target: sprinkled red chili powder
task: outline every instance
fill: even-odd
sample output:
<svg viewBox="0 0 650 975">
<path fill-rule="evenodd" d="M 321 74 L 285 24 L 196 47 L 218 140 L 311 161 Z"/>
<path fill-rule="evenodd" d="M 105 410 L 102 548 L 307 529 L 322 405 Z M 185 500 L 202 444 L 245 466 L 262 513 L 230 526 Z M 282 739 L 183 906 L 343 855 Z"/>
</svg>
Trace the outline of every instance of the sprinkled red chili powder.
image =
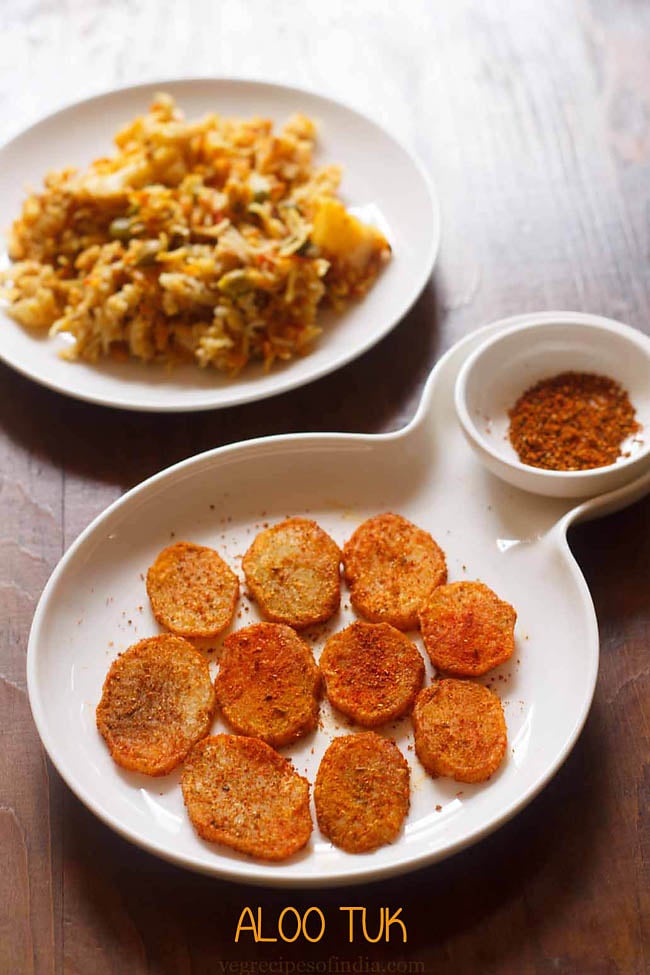
<svg viewBox="0 0 650 975">
<path fill-rule="evenodd" d="M 604 466 L 615 462 L 621 453 L 621 445 L 626 438 L 640 429 L 635 419 L 635 411 L 625 390 L 615 381 L 607 377 L 588 373 L 566 372 L 539 382 L 524 392 L 509 412 L 510 421 L 509 438 L 521 461 L 532 466 L 554 470 L 582 470 Z"/>
</svg>

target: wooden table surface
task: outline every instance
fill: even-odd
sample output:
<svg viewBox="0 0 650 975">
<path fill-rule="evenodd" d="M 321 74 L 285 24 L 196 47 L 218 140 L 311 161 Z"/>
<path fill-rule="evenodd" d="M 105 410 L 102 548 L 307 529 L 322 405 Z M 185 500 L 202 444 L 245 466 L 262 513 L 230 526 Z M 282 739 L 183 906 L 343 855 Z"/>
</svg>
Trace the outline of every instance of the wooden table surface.
<svg viewBox="0 0 650 975">
<path fill-rule="evenodd" d="M 403 322 L 374 349 L 333 376 L 264 403 L 190 416 L 131 415 L 67 400 L 1 367 L 2 432 L 0 442 L 1 780 L 0 972 L 4 975 L 140 975 L 145 972 L 196 975 L 253 971 L 404 971 L 462 975 L 540 975 L 546 973 L 641 975 L 650 969 L 648 709 L 650 628 L 650 500 L 574 531 L 570 541 L 591 588 L 601 629 L 601 670 L 591 715 L 572 755 L 545 791 L 516 819 L 470 850 L 420 872 L 373 885 L 342 890 L 274 891 L 238 886 L 181 871 L 133 847 L 95 819 L 64 785 L 44 754 L 33 724 L 26 693 L 25 656 L 29 626 L 39 595 L 58 559 L 88 522 L 126 489 L 175 461 L 217 445 L 261 435 L 316 430 L 379 432 L 399 428 L 413 415 L 427 372 L 445 348 L 484 322 L 526 311 L 565 308 L 598 312 L 648 331 L 650 191 L 650 7 L 635 0 L 406 0 L 398 4 L 367 0 L 198 2 L 5 0 L 0 11 L 0 135 L 8 135 L 62 103 L 121 83 L 188 74 L 242 75 L 307 85 L 349 102 L 379 119 L 416 149 L 437 183 L 443 210 L 443 245 L 433 279 Z M 318 945 L 235 942 L 235 930 L 242 908 L 261 905 L 270 924 L 284 907 L 319 906 L 331 922 Z M 409 943 L 349 944 L 336 915 L 344 904 L 366 906 L 373 926 L 381 907 L 402 908 Z"/>
</svg>

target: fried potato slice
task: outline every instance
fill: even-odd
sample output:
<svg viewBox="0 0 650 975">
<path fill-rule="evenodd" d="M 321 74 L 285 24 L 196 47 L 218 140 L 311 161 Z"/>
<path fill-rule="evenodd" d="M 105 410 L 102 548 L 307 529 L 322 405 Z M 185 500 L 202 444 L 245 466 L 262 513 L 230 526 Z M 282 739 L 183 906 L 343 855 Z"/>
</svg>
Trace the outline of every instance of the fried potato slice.
<svg viewBox="0 0 650 975">
<path fill-rule="evenodd" d="M 482 685 L 468 681 L 449 678 L 437 681 L 419 693 L 413 711 L 416 752 L 425 769 L 433 776 L 447 776 L 464 783 L 476 783 L 488 779 L 500 765 L 505 755 L 507 744 L 507 731 L 502 704 L 497 695 Z"/>
<path fill-rule="evenodd" d="M 313 828 L 309 806 L 309 782 L 296 772 L 292 764 L 259 739 L 220 734 L 203 739 L 190 753 L 183 768 L 181 784 L 185 804 L 192 824 L 202 838 L 266 860 L 284 860 L 299 850 L 308 842 Z"/>
<path fill-rule="evenodd" d="M 257 623 L 241 629 L 229 635 L 223 644 L 219 670 L 215 683 L 217 700 L 226 721 L 239 734 L 258 738 L 275 747 L 285 746 L 315 729 L 318 720 L 321 677 L 310 647 L 288 625 L 273 623 Z"/>
<path fill-rule="evenodd" d="M 326 621 L 336 612 L 340 603 L 340 582 L 339 567 L 342 554 L 335 542 L 312 520 L 295 517 L 266 529 L 257 535 L 244 557 L 242 564 L 247 584 L 263 615 L 268 620 L 288 624 L 298 629 Z"/>
<path fill-rule="evenodd" d="M 445 673 L 457 676 L 480 676 L 509 659 L 514 651 L 514 632 L 516 613 L 512 606 L 498 597 L 491 589 L 482 583 L 467 581 L 441 586 L 432 591 L 420 611 L 420 626 L 425 647 L 434 666 Z"/>
<path fill-rule="evenodd" d="M 207 660 L 185 640 L 168 634 L 164 634 L 142 640 L 129 648 L 114 661 L 105 680 L 101 699 L 96 710 L 97 727 L 104 738 L 116 763 L 124 768 L 154 776 L 165 775 L 181 763 L 194 743 L 208 734 L 215 710 L 215 696 Z"/>
<path fill-rule="evenodd" d="M 167 547 L 159 554 L 147 573 L 146 588 L 156 620 L 176 635 L 192 638 L 211 638 L 222 632 L 232 620 L 239 591 L 239 583 L 236 575 L 213 549 L 189 542 L 181 541 Z"/>
<path fill-rule="evenodd" d="M 418 627 L 418 611 L 432 589 L 447 581 L 446 556 L 429 533 L 419 528 L 400 515 L 385 513 L 369 518 L 359 526 L 345 545 L 343 550 L 344 576 L 350 588 L 352 604 L 361 615 L 374 622 L 388 622 L 402 631 Z"/>
<path fill-rule="evenodd" d="M 350 853 L 368 852 L 393 841 L 400 832 L 410 804 L 410 770 L 407 762 L 394 743 L 371 731 L 336 738 L 327 749 L 320 763 L 314 789 L 315 808 L 320 829 L 335 845 Z"/>
<path fill-rule="evenodd" d="M 414 644 L 401 632 L 387 623 L 354 622 L 342 631 L 331 636 L 325 645 L 320 658 L 319 665 L 325 681 L 328 696 L 333 706 L 366 728 L 376 727 L 401 716 L 410 709 L 424 680 L 424 661 Z"/>
</svg>

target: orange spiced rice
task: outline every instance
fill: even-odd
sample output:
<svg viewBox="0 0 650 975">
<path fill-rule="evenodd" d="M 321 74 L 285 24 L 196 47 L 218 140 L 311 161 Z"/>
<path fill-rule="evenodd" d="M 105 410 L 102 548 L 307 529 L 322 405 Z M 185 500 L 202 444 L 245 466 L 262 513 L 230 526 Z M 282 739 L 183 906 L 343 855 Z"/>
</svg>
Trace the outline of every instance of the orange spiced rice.
<svg viewBox="0 0 650 975">
<path fill-rule="evenodd" d="M 9 253 L 14 265 L 3 275 L 9 315 L 28 328 L 73 336 L 65 357 L 95 361 L 106 355 L 166 363 L 188 360 L 234 375 L 253 358 L 267 366 L 307 352 L 320 331 L 316 314 L 323 303 L 340 311 L 349 300 L 365 295 L 391 251 L 382 233 L 351 216 L 336 196 L 342 172 L 337 165 L 313 166 L 316 126 L 306 115 L 293 115 L 277 133 L 268 118 L 226 118 L 213 113 L 194 121 L 186 120 L 170 95 L 159 94 L 146 114 L 133 121 L 115 135 L 116 154 L 94 161 L 86 170 L 67 169 L 46 175 L 44 189 L 29 196 L 10 232 Z"/>
</svg>

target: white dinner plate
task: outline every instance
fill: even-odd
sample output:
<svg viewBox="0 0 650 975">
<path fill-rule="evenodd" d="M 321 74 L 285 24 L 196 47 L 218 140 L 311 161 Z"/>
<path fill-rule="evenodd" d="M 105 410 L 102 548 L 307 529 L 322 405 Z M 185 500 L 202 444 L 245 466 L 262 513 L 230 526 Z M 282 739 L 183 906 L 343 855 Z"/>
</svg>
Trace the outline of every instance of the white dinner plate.
<svg viewBox="0 0 650 975">
<path fill-rule="evenodd" d="M 589 591 L 565 539 L 571 522 L 626 505 L 650 490 L 650 474 L 609 495 L 582 503 L 525 494 L 486 473 L 464 440 L 453 409 L 453 389 L 458 370 L 478 341 L 498 325 L 467 337 L 440 361 L 428 381 L 417 415 L 405 430 L 390 435 L 296 435 L 251 441 L 201 454 L 156 475 L 118 500 L 79 537 L 52 574 L 36 611 L 28 647 L 28 687 L 33 714 L 44 745 L 63 778 L 83 802 L 110 827 L 151 852 L 189 868 L 241 881 L 271 886 L 335 885 L 381 878 L 441 859 L 489 833 L 528 803 L 559 768 L 576 741 L 590 707 L 599 664 L 597 624 Z M 316 829 L 306 850 L 281 865 L 257 861 L 198 839 L 185 814 L 177 772 L 158 780 L 120 770 L 112 761 L 95 725 L 95 711 L 110 662 L 133 641 L 158 632 L 145 592 L 144 575 L 157 553 L 175 537 L 216 547 L 241 576 L 240 558 L 261 526 L 295 514 L 315 518 L 340 544 L 366 516 L 389 510 L 400 513 L 431 532 L 447 553 L 450 580 L 481 579 L 514 605 L 518 614 L 515 657 L 483 679 L 504 701 L 509 737 L 507 760 L 489 782 L 474 786 L 428 777 L 414 755 L 410 718 L 383 730 L 398 743 L 412 767 L 412 803 L 405 827 L 397 841 L 372 853 L 354 856 L 332 847 Z M 321 729 L 283 752 L 312 783 L 322 754 L 332 737 L 352 729 L 323 702 Z M 317 657 L 327 634 L 353 620 L 345 589 L 341 611 L 330 624 L 311 633 Z M 258 619 L 253 606 L 244 599 L 234 625 L 238 627 Z M 218 716 L 213 731 L 227 730 Z"/>
<path fill-rule="evenodd" d="M 271 396 L 300 386 L 337 369 L 367 350 L 393 328 L 411 307 L 431 274 L 438 248 L 440 228 L 438 209 L 433 187 L 419 161 L 378 124 L 339 102 L 298 88 L 245 80 L 204 79 L 160 82 L 121 89 L 74 104 L 35 124 L 0 150 L 0 227 L 4 231 L 19 214 L 28 188 L 39 189 L 46 171 L 70 166 L 84 167 L 97 157 L 111 154 L 113 134 L 132 118 L 145 112 L 156 91 L 170 92 L 189 118 L 215 111 L 225 115 L 265 115 L 280 124 L 298 110 L 312 117 L 319 124 L 315 163 L 337 162 L 343 166 L 341 198 L 359 217 L 379 226 L 391 242 L 393 256 L 365 298 L 338 315 L 325 311 L 319 319 L 325 330 L 306 356 L 275 366 L 266 374 L 260 364 L 251 365 L 235 379 L 190 364 L 168 371 L 164 367 L 106 361 L 96 364 L 63 361 L 58 355 L 67 337 L 41 338 L 12 321 L 3 311 L 0 321 L 0 359 L 31 379 L 67 395 L 108 406 L 146 411 L 189 411 L 230 406 Z"/>
</svg>

